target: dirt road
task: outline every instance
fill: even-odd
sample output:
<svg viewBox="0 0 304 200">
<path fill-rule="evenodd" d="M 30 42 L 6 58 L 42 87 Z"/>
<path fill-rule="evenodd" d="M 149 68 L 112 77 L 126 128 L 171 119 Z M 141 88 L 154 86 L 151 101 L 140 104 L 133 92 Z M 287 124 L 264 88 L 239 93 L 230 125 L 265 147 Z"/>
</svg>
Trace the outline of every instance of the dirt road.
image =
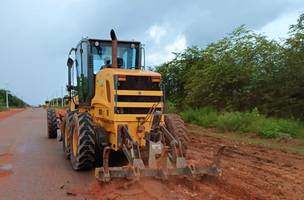
<svg viewBox="0 0 304 200">
<path fill-rule="evenodd" d="M 212 136 L 208 130 L 192 126 L 188 126 L 192 139 L 188 154 L 190 158 L 203 165 L 209 164 L 213 153 L 223 144 L 234 148 L 225 152 L 222 159 L 223 176 L 219 178 L 204 177 L 200 180 L 188 179 L 172 179 L 167 182 L 151 179 L 142 179 L 138 183 L 122 180 L 114 180 L 109 184 L 99 184 L 94 180 L 94 171 L 81 173 L 72 171 L 68 161 L 64 161 L 61 145 L 58 141 L 46 139 L 46 120 L 45 112 L 41 108 L 34 111 L 28 110 L 0 121 L 0 163 L 2 170 L 0 168 L 0 199 L 103 199 L 142 199 L 229 199 L 289 199 L 300 200 L 304 199 L 304 155 L 284 152 L 280 150 L 271 150 L 263 147 L 250 145 Z"/>
<path fill-rule="evenodd" d="M 23 199 L 23 200 L 65 199 L 70 199 L 73 194 L 67 195 L 68 188 L 79 188 L 84 187 L 94 181 L 94 172 L 89 172 L 77 173 L 71 170 L 70 163 L 64 160 L 62 152 L 61 143 L 55 140 L 51 140 L 46 137 L 46 115 L 44 109 L 37 109 L 33 110 L 27 110 L 0 121 L 0 200 Z M 84 199 L 79 196 L 73 196 L 73 199 Z"/>
</svg>

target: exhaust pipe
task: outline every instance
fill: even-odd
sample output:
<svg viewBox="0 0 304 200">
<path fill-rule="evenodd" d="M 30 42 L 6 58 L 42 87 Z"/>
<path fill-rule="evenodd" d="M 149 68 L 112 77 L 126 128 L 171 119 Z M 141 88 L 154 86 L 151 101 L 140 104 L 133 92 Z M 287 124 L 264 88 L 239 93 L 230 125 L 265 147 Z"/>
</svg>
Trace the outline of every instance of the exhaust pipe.
<svg viewBox="0 0 304 200">
<path fill-rule="evenodd" d="M 116 68 L 118 67 L 117 62 L 117 38 L 114 30 L 112 28 L 110 34 L 111 35 L 112 43 L 112 68 Z"/>
</svg>

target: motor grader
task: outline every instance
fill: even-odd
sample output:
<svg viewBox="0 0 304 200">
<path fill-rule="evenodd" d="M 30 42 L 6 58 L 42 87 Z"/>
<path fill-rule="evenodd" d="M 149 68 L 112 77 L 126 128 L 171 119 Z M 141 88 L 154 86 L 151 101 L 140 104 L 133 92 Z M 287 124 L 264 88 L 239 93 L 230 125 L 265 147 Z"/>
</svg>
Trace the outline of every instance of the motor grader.
<svg viewBox="0 0 304 200">
<path fill-rule="evenodd" d="M 55 110 L 51 108 L 47 110 L 48 122 L 48 138 L 57 138 L 57 127 L 60 127 L 64 153 L 65 158 L 70 159 L 73 170 L 86 170 L 95 168 L 95 174 L 97 179 L 104 182 L 108 182 L 113 178 L 118 178 L 149 176 L 166 179 L 170 176 L 200 176 L 206 174 L 217 176 L 221 172 L 218 166 L 219 162 L 219 154 L 208 167 L 201 167 L 193 165 L 186 160 L 187 144 L 189 140 L 183 120 L 177 114 L 165 114 L 165 94 L 159 73 L 144 70 L 143 62 L 144 52 L 140 42 L 132 41 L 118 41 L 115 32 L 111 30 L 111 40 L 90 39 L 86 38 L 82 39 L 75 48 L 70 49 L 67 63 L 68 69 L 67 99 L 69 106 L 64 117 L 56 121 Z"/>
</svg>

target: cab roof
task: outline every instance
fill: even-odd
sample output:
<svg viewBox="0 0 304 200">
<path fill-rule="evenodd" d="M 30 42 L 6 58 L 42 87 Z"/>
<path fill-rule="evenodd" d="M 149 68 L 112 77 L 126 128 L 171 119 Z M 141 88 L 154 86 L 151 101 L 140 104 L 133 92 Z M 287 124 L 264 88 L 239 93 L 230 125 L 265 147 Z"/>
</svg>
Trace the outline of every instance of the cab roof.
<svg viewBox="0 0 304 200">
<path fill-rule="evenodd" d="M 102 44 L 103 43 L 109 44 L 113 41 L 112 40 L 98 39 L 88 38 L 85 38 L 81 39 L 77 46 L 81 43 L 84 42 L 88 42 L 93 43 L 97 41 L 98 42 Z M 131 43 L 138 45 L 142 44 L 138 41 L 131 41 L 121 40 L 116 41 L 120 44 L 133 44 Z"/>
</svg>

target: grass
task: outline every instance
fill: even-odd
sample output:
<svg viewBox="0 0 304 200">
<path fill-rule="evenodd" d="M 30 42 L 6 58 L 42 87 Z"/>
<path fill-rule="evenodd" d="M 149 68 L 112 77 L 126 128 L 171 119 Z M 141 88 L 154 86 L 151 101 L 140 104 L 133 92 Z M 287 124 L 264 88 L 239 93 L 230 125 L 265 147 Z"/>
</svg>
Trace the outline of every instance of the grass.
<svg viewBox="0 0 304 200">
<path fill-rule="evenodd" d="M 304 155 L 304 141 L 302 140 L 296 144 L 291 143 L 287 142 L 280 142 L 280 140 L 274 139 L 268 139 L 252 137 L 248 137 L 248 135 L 244 134 L 239 134 L 231 132 L 229 134 L 221 132 L 217 130 L 208 129 L 208 131 L 204 128 L 200 126 L 192 125 L 188 125 L 187 127 L 190 134 L 199 135 L 205 135 L 221 139 L 233 141 L 237 142 L 241 142 L 243 144 L 247 144 L 257 146 L 261 146 L 267 148 L 284 151 L 298 153 Z"/>
<path fill-rule="evenodd" d="M 251 112 L 219 112 L 211 108 L 207 107 L 206 108 L 192 109 L 186 110 L 180 113 L 182 117 L 186 122 L 195 124 L 210 128 L 219 128 L 225 131 L 231 131 L 245 133 L 251 132 L 252 133 L 256 133 L 262 137 L 267 138 L 304 138 L 304 124 L 298 120 L 288 119 L 280 119 L 270 118 L 260 114 L 255 110 Z"/>
</svg>

